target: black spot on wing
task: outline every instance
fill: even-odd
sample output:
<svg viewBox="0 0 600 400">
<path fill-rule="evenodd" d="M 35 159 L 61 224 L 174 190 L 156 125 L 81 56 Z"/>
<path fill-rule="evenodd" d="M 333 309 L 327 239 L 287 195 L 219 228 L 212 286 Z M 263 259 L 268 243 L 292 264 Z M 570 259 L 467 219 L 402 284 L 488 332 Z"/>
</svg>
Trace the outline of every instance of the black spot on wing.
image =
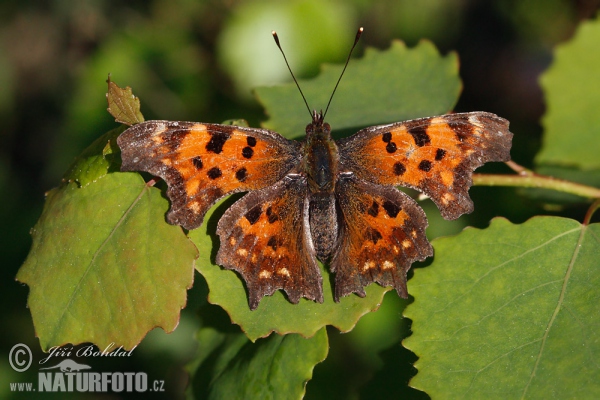
<svg viewBox="0 0 600 400">
<path fill-rule="evenodd" d="M 432 166 L 432 165 L 431 161 L 427 160 L 422 160 L 419 165 L 418 168 L 423 171 L 425 172 L 429 172 L 431 170 Z"/>
<path fill-rule="evenodd" d="M 376 218 L 379 213 L 379 204 L 375 201 L 374 200 L 371 206 L 367 211 L 368 214 Z"/>
<path fill-rule="evenodd" d="M 422 147 L 429 144 L 431 141 L 429 136 L 426 131 L 428 127 L 424 126 L 420 126 L 409 129 L 408 132 L 413 138 L 415 142 L 415 143 L 418 147 Z"/>
<path fill-rule="evenodd" d="M 403 175 L 406 171 L 406 167 L 400 162 L 396 162 L 393 167 L 393 171 L 395 175 L 399 176 Z"/>
<path fill-rule="evenodd" d="M 274 212 L 273 213 L 272 207 L 269 206 L 266 211 L 267 219 L 268 217 L 268 222 L 272 224 L 273 223 L 279 219 L 278 215 Z"/>
<path fill-rule="evenodd" d="M 257 142 L 256 138 L 255 138 L 251 136 L 247 136 L 247 142 L 248 146 L 252 147 L 256 146 Z"/>
<path fill-rule="evenodd" d="M 244 216 L 248 221 L 251 225 L 254 225 L 259 219 L 262 212 L 261 207 L 259 204 L 248 211 Z"/>
<path fill-rule="evenodd" d="M 253 157 L 254 151 L 252 148 L 247 146 L 242 149 L 242 156 L 247 159 L 249 159 Z"/>
<path fill-rule="evenodd" d="M 230 132 L 220 131 L 212 131 L 211 134 L 211 138 L 205 147 L 208 152 L 211 152 L 216 154 L 220 154 L 226 141 L 230 138 L 231 134 Z"/>
<path fill-rule="evenodd" d="M 269 246 L 274 250 L 278 250 L 276 249 L 282 244 L 280 240 L 279 240 L 277 236 L 271 236 L 268 241 L 267 244 Z"/>
<path fill-rule="evenodd" d="M 247 176 L 247 169 L 244 167 L 243 167 L 236 171 L 235 176 L 238 181 L 242 182 L 246 180 Z"/>
<path fill-rule="evenodd" d="M 207 176 L 211 179 L 213 180 L 218 178 L 222 176 L 222 172 L 220 168 L 216 167 L 212 167 L 207 173 Z"/>
<path fill-rule="evenodd" d="M 366 239 L 371 241 L 375 244 L 377 244 L 377 243 L 382 237 L 381 233 L 377 230 L 373 228 L 368 228 L 368 230 L 366 232 Z"/>
<path fill-rule="evenodd" d="M 383 201 L 383 207 L 387 214 L 390 218 L 395 218 L 402 209 L 401 207 L 392 202 L 388 200 Z"/>
<path fill-rule="evenodd" d="M 197 156 L 193 158 L 192 161 L 193 164 L 196 169 L 199 170 L 203 168 L 203 164 L 201 158 L 198 156 Z"/>
<path fill-rule="evenodd" d="M 437 149 L 436 153 L 435 158 L 436 161 L 440 161 L 444 158 L 446 154 L 446 150 L 442 149 Z"/>
</svg>

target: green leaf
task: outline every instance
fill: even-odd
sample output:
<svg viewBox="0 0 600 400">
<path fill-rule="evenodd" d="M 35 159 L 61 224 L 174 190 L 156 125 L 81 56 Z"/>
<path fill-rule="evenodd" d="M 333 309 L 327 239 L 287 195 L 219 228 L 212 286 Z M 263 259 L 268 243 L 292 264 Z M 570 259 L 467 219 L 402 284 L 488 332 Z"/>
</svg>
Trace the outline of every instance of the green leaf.
<svg viewBox="0 0 600 400">
<path fill-rule="evenodd" d="M 309 338 L 326 325 L 332 325 L 344 332 L 351 330 L 359 319 L 367 313 L 376 310 L 381 303 L 384 294 L 391 289 L 372 284 L 366 288 L 367 297 L 363 298 L 353 295 L 342 298 L 339 304 L 333 301 L 332 285 L 327 283 L 333 280 L 328 271 L 321 265 L 321 272 L 324 279 L 324 303 L 318 303 L 302 298 L 298 304 L 291 304 L 280 290 L 275 293 L 262 299 L 257 309 L 253 311 L 249 310 L 247 292 L 242 280 L 235 272 L 221 268 L 211 262 L 211 253 L 215 253 L 219 242 L 215 235 L 215 229 L 218 219 L 222 214 L 222 209 L 231 204 L 231 200 L 227 200 L 207 213 L 205 225 L 190 232 L 189 236 L 196 245 L 200 253 L 197 268 L 207 281 L 209 288 L 209 302 L 220 306 L 226 310 L 234 324 L 238 324 L 251 341 L 267 336 L 273 331 L 280 334 L 297 333 Z"/>
<path fill-rule="evenodd" d="M 363 59 L 351 60 L 331 104 L 327 119 L 334 130 L 362 127 L 445 113 L 451 110 L 456 103 L 461 89 L 461 83 L 458 74 L 458 60 L 455 53 L 442 57 L 432 43 L 424 40 L 410 50 L 401 41 L 394 41 L 388 50 L 382 51 L 371 48 L 366 49 Z M 305 127 L 311 120 L 295 85 L 287 84 L 282 86 L 256 88 L 256 94 L 258 99 L 264 106 L 270 119 L 263 124 L 267 128 L 275 130 L 287 137 L 296 137 L 304 134 Z M 300 81 L 300 85 L 310 105 L 318 109 L 325 108 L 343 65 L 323 65 L 321 74 L 313 79 Z"/>
<path fill-rule="evenodd" d="M 81 153 L 69 168 L 63 177 L 63 182 L 77 182 L 81 186 L 85 186 L 101 178 L 110 172 L 118 171 L 120 167 L 120 150 L 116 142 L 117 137 L 124 131 L 125 127 L 122 126 L 112 130 L 99 138 Z"/>
<path fill-rule="evenodd" d="M 197 360 L 198 364 L 191 375 L 194 398 L 227 399 L 258 398 L 263 399 L 299 399 L 303 397 L 307 381 L 311 379 L 314 366 L 326 359 L 329 347 L 326 330 L 322 329 L 310 340 L 294 334 L 282 336 L 276 335 L 251 343 L 246 336 L 240 333 L 221 333 L 210 326 L 200 330 L 198 334 L 198 348 Z"/>
<path fill-rule="evenodd" d="M 110 75 L 107 81 L 108 85 L 108 92 L 106 95 L 108 103 L 108 112 L 114 117 L 117 122 L 130 126 L 144 121 L 144 118 L 140 110 L 140 99 L 133 95 L 131 88 L 128 86 L 123 89 L 110 80 Z"/>
<path fill-rule="evenodd" d="M 158 189 L 149 187 L 138 174 L 126 173 L 105 174 L 81 187 L 75 183 L 68 183 L 48 193 L 42 215 L 32 231 L 33 243 L 29 254 L 16 279 L 30 286 L 28 302 L 37 335 L 43 350 L 67 343 L 91 342 L 103 349 L 112 343 L 130 349 L 137 345 L 147 332 L 157 326 L 171 332 L 178 325 L 180 309 L 186 305 L 186 289 L 192 286 L 194 263 L 198 252 L 179 227 L 168 225 L 163 217 L 169 205 Z"/>
<path fill-rule="evenodd" d="M 575 167 L 586 170 L 600 169 L 600 140 L 600 114 L 598 110 L 600 106 L 600 54 L 597 47 L 600 42 L 600 21 L 583 22 L 571 41 L 557 47 L 553 63 L 540 79 L 546 98 L 547 111 L 542 120 L 544 131 L 543 146 L 536 158 L 536 163 Z"/>
<path fill-rule="evenodd" d="M 403 342 L 420 357 L 415 366 L 420 370 L 410 385 L 427 392 L 433 398 L 598 398 L 600 394 L 600 365 L 597 361 L 600 350 L 599 318 L 600 312 L 600 224 L 585 226 L 573 220 L 554 217 L 535 217 L 520 225 L 515 225 L 504 219 L 494 219 L 487 230 L 467 229 L 457 236 L 434 240 L 435 259 L 430 267 L 416 270 L 408 288 L 416 301 L 405 310 L 405 316 L 413 320 L 413 335 Z"/>
</svg>

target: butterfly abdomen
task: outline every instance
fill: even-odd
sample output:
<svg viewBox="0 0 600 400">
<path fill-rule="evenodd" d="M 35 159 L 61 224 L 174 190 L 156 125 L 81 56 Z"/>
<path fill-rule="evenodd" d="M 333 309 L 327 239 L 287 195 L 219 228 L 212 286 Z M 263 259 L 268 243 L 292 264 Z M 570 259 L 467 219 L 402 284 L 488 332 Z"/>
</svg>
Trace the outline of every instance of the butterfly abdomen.
<svg viewBox="0 0 600 400">
<path fill-rule="evenodd" d="M 335 249 L 337 243 L 339 231 L 338 226 L 338 217 L 336 207 L 335 194 L 318 194 L 309 194 L 309 222 L 312 241 L 317 257 L 323 262 L 326 262 Z"/>
</svg>

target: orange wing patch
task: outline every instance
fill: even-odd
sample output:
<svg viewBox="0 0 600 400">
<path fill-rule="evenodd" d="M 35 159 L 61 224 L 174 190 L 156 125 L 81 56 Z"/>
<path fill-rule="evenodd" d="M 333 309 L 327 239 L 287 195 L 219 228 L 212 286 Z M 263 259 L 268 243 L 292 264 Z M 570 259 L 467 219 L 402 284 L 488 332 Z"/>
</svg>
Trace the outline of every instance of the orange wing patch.
<svg viewBox="0 0 600 400">
<path fill-rule="evenodd" d="M 218 224 L 217 231 L 222 244 L 217 255 L 217 263 L 241 274 L 247 285 L 250 309 L 256 309 L 262 296 L 269 295 L 279 289 L 284 289 L 292 303 L 298 303 L 301 297 L 323 302 L 322 279 L 315 257 L 315 253 L 307 231 L 308 207 L 306 178 L 298 176 L 288 176 L 271 187 L 251 192 L 243 197 L 227 210 Z"/>
<path fill-rule="evenodd" d="M 299 152 L 300 144 L 286 139 L 276 133 L 267 130 L 214 124 L 206 124 L 187 122 L 149 121 L 131 127 L 118 138 L 118 143 L 122 151 L 122 171 L 146 171 L 164 179 L 169 187 L 167 194 L 171 201 L 172 205 L 167 218 L 170 223 L 181 225 L 188 229 L 193 229 L 201 225 L 203 216 L 210 207 L 220 198 L 231 193 L 258 189 L 272 185 L 279 180 L 299 163 Z"/>
<path fill-rule="evenodd" d="M 376 185 L 356 179 L 351 173 L 338 180 L 336 194 L 341 211 L 342 228 L 341 235 L 341 243 L 331 262 L 331 270 L 336 273 L 335 292 L 336 300 L 351 293 L 356 293 L 360 296 L 365 296 L 364 287 L 373 282 L 377 282 L 385 286 L 393 286 L 401 297 L 407 297 L 406 274 L 413 262 L 417 260 L 423 260 L 434 253 L 426 237 L 425 232 L 427 221 L 425 214 L 413 199 L 395 188 Z"/>
<path fill-rule="evenodd" d="M 468 195 L 468 190 L 472 183 L 471 177 L 473 170 L 489 161 L 509 161 L 512 135 L 508 130 L 508 121 L 489 113 L 475 112 L 418 119 L 394 124 L 372 127 L 361 130 L 356 135 L 338 142 L 342 163 L 341 170 L 352 171 L 361 179 L 384 185 L 401 185 L 422 191 L 434 201 L 446 219 L 456 219 L 461 215 L 472 211 L 473 205 Z"/>
</svg>

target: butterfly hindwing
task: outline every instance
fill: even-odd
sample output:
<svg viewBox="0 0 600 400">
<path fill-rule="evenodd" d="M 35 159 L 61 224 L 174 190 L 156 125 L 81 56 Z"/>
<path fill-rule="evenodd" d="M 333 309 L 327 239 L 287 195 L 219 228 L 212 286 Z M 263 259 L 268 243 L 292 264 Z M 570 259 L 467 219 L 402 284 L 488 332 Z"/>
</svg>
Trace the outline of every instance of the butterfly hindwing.
<svg viewBox="0 0 600 400">
<path fill-rule="evenodd" d="M 447 219 L 457 219 L 461 214 L 472 212 L 473 204 L 468 194 L 472 181 L 473 170 L 489 161 L 509 161 L 512 135 L 508 130 L 508 121 L 490 113 L 480 112 L 472 112 L 417 119 L 397 123 L 366 128 L 348 138 L 338 141 L 342 171 L 353 171 L 358 178 L 382 185 L 399 185 L 417 189 L 431 198 L 440 210 L 443 217 Z"/>
<path fill-rule="evenodd" d="M 218 199 L 234 192 L 254 190 L 270 186 L 279 180 L 299 163 L 299 143 L 285 139 L 280 135 L 270 130 L 224 125 L 188 122 L 158 121 L 148 121 L 132 126 L 119 136 L 118 143 L 122 153 L 122 171 L 146 171 L 164 179 L 168 185 L 167 195 L 171 201 L 171 208 L 167 216 L 169 223 L 180 225 L 188 229 L 193 229 L 201 225 L 204 214 Z"/>
<path fill-rule="evenodd" d="M 424 212 L 411 197 L 393 187 L 377 185 L 358 179 L 351 173 L 337 179 L 336 194 L 340 210 L 341 231 L 338 247 L 332 258 L 330 268 L 335 274 L 335 300 L 354 292 L 364 297 L 364 287 L 373 282 L 386 286 L 393 286 L 400 296 L 407 298 L 406 274 L 413 262 L 423 260 L 433 254 L 433 250 L 425 235 L 427 220 Z"/>
<path fill-rule="evenodd" d="M 263 296 L 268 295 L 279 289 L 283 289 L 292 303 L 297 303 L 301 297 L 323 302 L 322 279 L 315 257 L 315 252 L 310 237 L 308 222 L 308 212 L 307 185 L 306 178 L 299 175 L 289 175 L 272 186 L 248 193 L 227 210 L 219 222 L 217 229 L 221 244 L 217 257 L 217 263 L 240 274 L 247 284 L 250 308 L 255 309 Z"/>
</svg>

